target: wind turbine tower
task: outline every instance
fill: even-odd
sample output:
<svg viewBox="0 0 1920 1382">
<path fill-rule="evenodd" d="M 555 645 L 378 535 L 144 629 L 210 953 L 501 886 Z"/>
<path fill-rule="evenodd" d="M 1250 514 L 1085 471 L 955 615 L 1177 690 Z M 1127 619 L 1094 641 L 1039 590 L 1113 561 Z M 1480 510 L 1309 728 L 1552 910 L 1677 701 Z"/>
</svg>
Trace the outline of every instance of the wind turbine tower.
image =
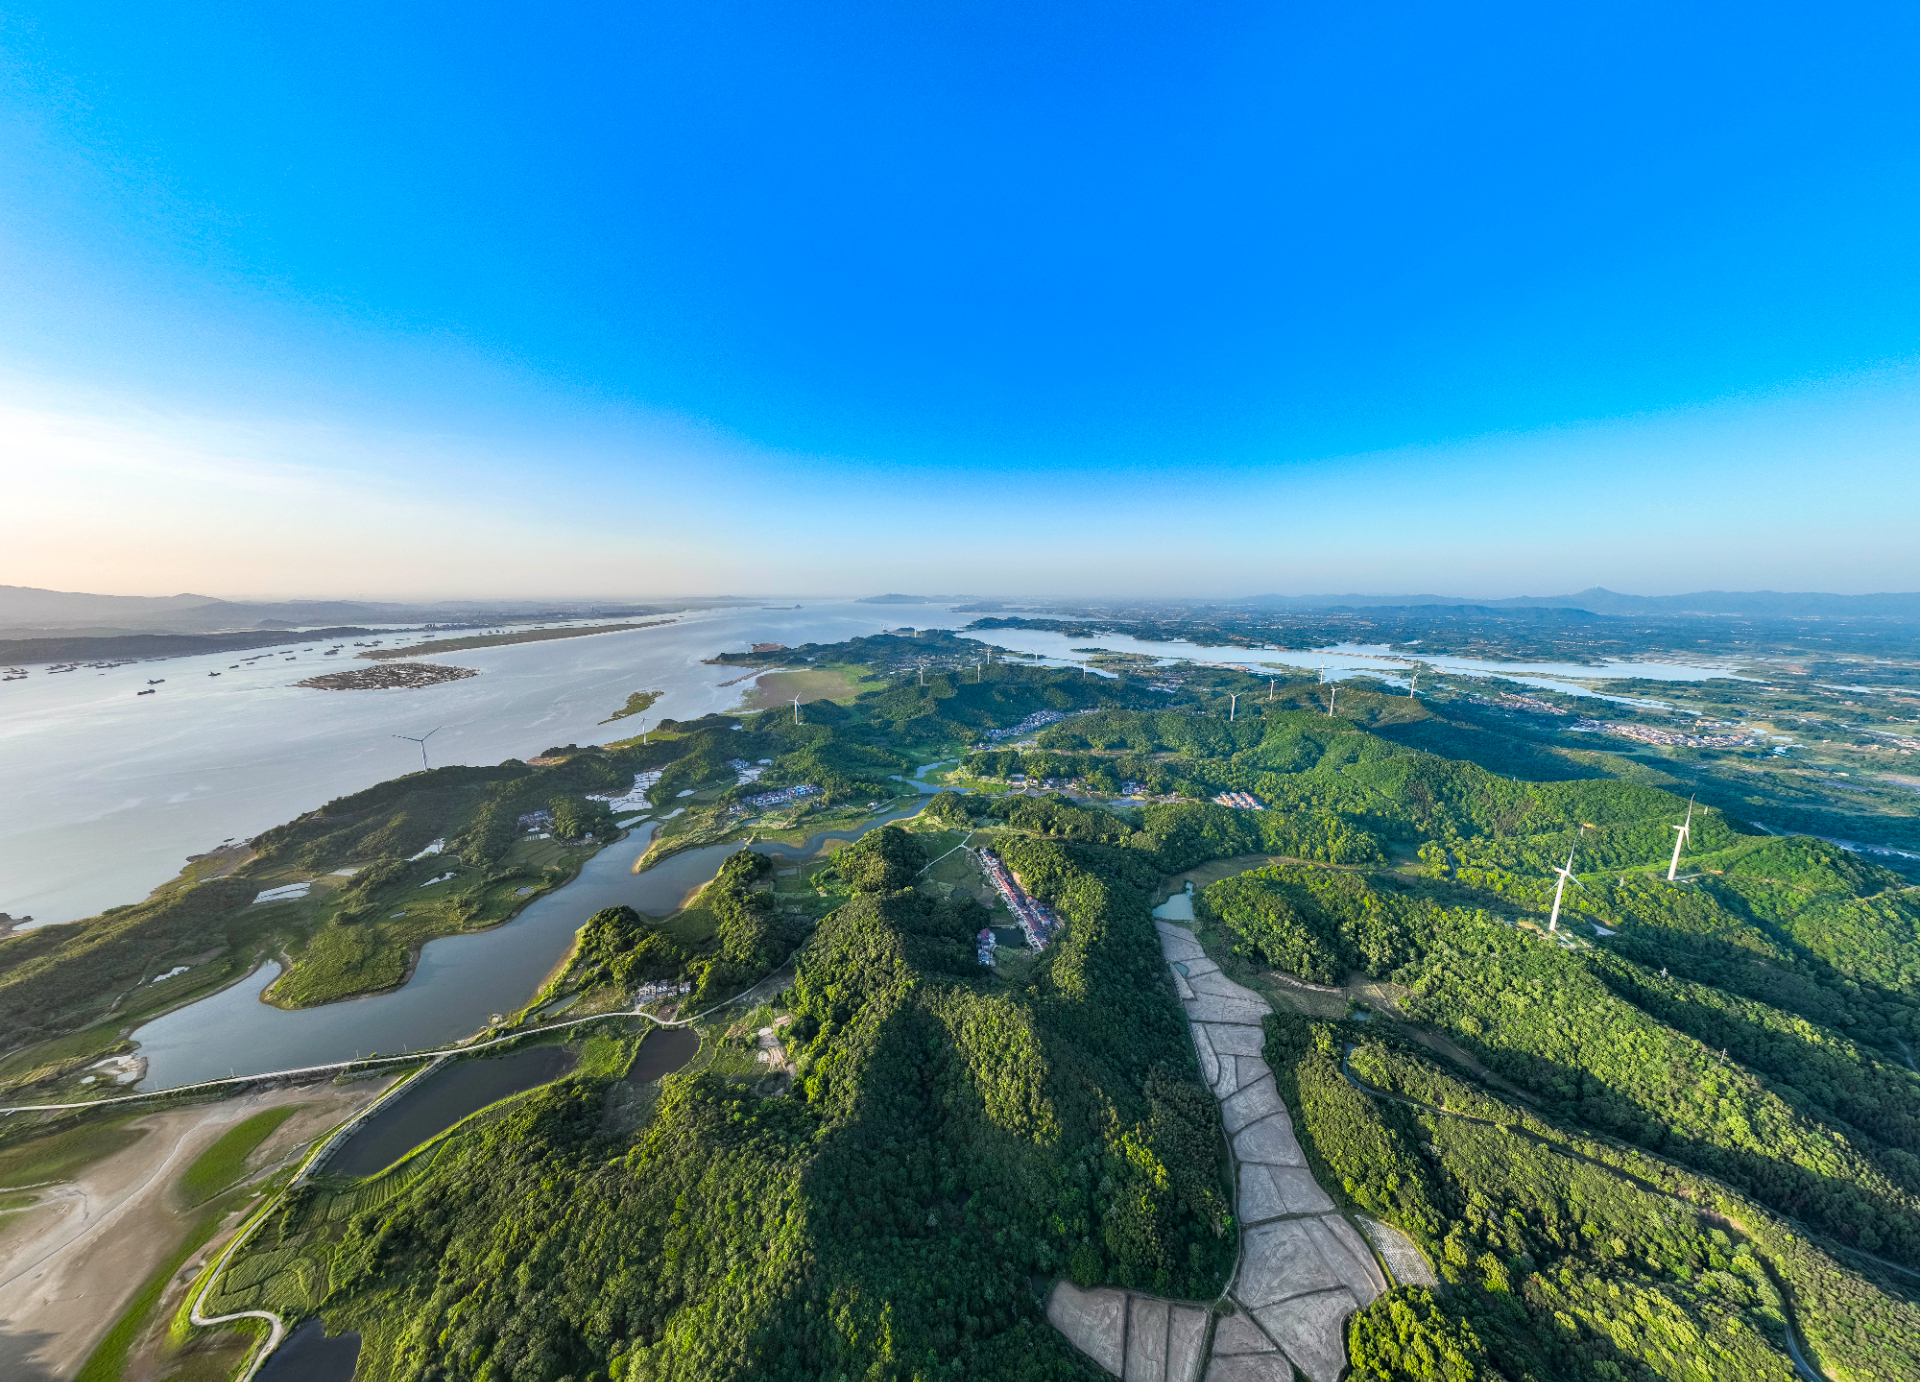
<svg viewBox="0 0 1920 1382">
<path fill-rule="evenodd" d="M 794 722 L 797 724 L 802 723 L 800 713 L 800 699 L 797 695 L 792 701 L 794 713 Z"/>
<path fill-rule="evenodd" d="M 1554 894 L 1549 929 L 1550 934 L 1556 931 L 1566 883 L 1570 880 L 1577 887 L 1585 888 L 1570 870 L 1574 851 L 1571 847 L 1565 864 L 1554 871 L 1558 876 Z"/>
<path fill-rule="evenodd" d="M 1666 881 L 1676 881 L 1677 869 L 1683 846 L 1690 837 L 1690 823 L 1695 799 L 1690 797 L 1685 824 L 1669 827 L 1677 831 L 1674 848 Z"/>
<path fill-rule="evenodd" d="M 1329 699 L 1328 708 L 1326 714 L 1330 717 L 1334 715 L 1337 702 L 1337 693 L 1338 687 L 1336 682 L 1332 688 Z"/>
<path fill-rule="evenodd" d="M 419 744 L 422 754 L 423 770 L 428 770 L 427 752 L 425 746 L 426 740 L 431 738 L 433 734 L 437 733 L 441 727 L 436 727 L 436 729 L 423 736 L 417 736 L 393 735 L 392 737 L 401 738 Z"/>
<path fill-rule="evenodd" d="M 1237 693 L 1230 693 L 1230 723 L 1234 720 L 1237 709 Z"/>
</svg>

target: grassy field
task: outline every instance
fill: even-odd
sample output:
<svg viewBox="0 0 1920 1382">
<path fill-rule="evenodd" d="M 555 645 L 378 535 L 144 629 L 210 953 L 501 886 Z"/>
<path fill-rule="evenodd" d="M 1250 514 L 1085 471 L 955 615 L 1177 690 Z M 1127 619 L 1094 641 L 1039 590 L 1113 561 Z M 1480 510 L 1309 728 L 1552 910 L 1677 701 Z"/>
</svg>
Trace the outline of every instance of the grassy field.
<svg viewBox="0 0 1920 1382">
<path fill-rule="evenodd" d="M 130 1114 L 112 1121 L 90 1122 L 0 1150 L 0 1188 L 13 1188 L 72 1178 L 84 1167 L 125 1149 L 146 1135 L 144 1131 L 129 1129 L 124 1125 L 137 1115 Z"/>
<path fill-rule="evenodd" d="M 184 1239 L 150 1276 L 113 1326 L 85 1362 L 76 1376 L 76 1382 L 119 1382 L 125 1372 L 129 1353 L 170 1282 L 197 1250 L 213 1237 L 225 1216 L 223 1209 L 210 1209 L 198 1219 Z"/>
<path fill-rule="evenodd" d="M 818 700 L 851 700 L 862 689 L 856 684 L 866 673 L 864 669 L 852 666 L 830 665 L 799 670 L 768 673 L 760 677 L 746 692 L 739 708 L 743 710 L 758 710 L 791 703 L 796 696 L 804 704 Z"/>
<path fill-rule="evenodd" d="M 284 1122 L 300 1109 L 301 1105 L 288 1105 L 261 1112 L 236 1125 L 197 1158 L 183 1175 L 179 1185 L 181 1193 L 187 1204 L 199 1204 L 210 1199 L 239 1180 L 244 1174 L 248 1157 Z"/>
<path fill-rule="evenodd" d="M 642 713 L 651 707 L 664 693 L 659 691 L 642 691 L 632 692 L 624 706 L 599 724 L 605 724 Z"/>
<path fill-rule="evenodd" d="M 403 982 L 417 949 L 434 938 L 489 929 L 508 921 L 532 901 L 571 880 L 593 851 L 543 839 L 517 843 L 503 876 L 487 883 L 479 872 L 448 863 L 455 877 L 429 887 L 410 887 L 383 907 L 384 915 L 357 921 L 343 920 L 333 902 L 335 889 L 319 890 L 307 901 L 282 905 L 308 908 L 309 939 L 290 952 L 295 964 L 267 991 L 267 1000 L 284 1008 L 310 1007 L 392 988 Z"/>
</svg>

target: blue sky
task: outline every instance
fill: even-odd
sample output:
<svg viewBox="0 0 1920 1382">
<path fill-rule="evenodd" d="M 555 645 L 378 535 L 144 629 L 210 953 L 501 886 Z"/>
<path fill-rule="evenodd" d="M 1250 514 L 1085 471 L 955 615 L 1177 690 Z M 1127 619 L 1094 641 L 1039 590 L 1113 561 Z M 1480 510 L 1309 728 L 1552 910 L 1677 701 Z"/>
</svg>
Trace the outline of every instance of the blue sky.
<svg viewBox="0 0 1920 1382">
<path fill-rule="evenodd" d="M 1894 6 L 1692 7 L 804 4 L 51 6 L 27 1 L 6 16 L 0 123 L 0 438 L 32 535 L 0 557 L 0 582 L 150 594 L 596 594 L 902 588 L 1078 593 L 1756 588 L 1915 589 L 1920 425 L 1914 13 Z"/>
</svg>

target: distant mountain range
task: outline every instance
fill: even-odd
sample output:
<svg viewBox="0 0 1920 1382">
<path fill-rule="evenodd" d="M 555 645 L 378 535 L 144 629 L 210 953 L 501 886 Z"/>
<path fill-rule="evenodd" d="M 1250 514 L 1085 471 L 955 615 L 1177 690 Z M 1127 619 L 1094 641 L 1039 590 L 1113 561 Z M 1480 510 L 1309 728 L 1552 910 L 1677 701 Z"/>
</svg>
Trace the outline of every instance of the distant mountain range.
<svg viewBox="0 0 1920 1382">
<path fill-rule="evenodd" d="M 1561 608 L 1612 616 L 1691 615 L 1728 615 L 1752 617 L 1857 617 L 1920 618 L 1920 593 L 1885 593 L 1845 595 L 1823 593 L 1741 592 L 1710 591 L 1660 596 L 1627 595 L 1596 587 L 1574 594 L 1493 599 L 1438 595 L 1264 595 L 1232 603 L 1253 608 L 1292 609 L 1471 607 L 1493 610 L 1525 608 Z"/>
<path fill-rule="evenodd" d="M 371 624 L 453 623 L 512 618 L 568 618 L 659 613 L 661 607 L 608 602 L 447 601 L 419 604 L 359 601 L 237 602 L 188 593 L 164 597 L 117 596 L 0 585 L 0 639 L 147 634 L 197 634 Z"/>
<path fill-rule="evenodd" d="M 909 605 L 946 604 L 971 599 L 975 597 L 960 595 L 916 595 L 892 593 L 876 596 L 859 598 L 854 602 L 887 605 Z"/>
</svg>

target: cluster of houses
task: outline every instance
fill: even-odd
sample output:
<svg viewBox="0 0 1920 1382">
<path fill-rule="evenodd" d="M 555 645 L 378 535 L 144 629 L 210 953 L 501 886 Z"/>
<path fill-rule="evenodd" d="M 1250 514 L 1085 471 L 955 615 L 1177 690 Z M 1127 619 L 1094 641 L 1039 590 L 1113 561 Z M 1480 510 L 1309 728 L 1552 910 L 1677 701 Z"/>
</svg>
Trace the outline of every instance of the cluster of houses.
<svg viewBox="0 0 1920 1382">
<path fill-rule="evenodd" d="M 981 850 L 980 860 L 988 877 L 1018 921 L 1030 947 L 1036 951 L 1044 950 L 1058 928 L 1059 920 L 1050 907 L 1025 893 L 1001 860 L 991 850 Z"/>
<path fill-rule="evenodd" d="M 811 784 L 803 784 L 756 795 L 743 799 L 740 805 L 751 809 L 764 809 L 768 807 L 784 804 L 822 793 L 822 788 Z"/>
<path fill-rule="evenodd" d="M 1506 692 L 1495 698 L 1472 696 L 1468 698 L 1471 703 L 1501 708 L 1518 709 L 1533 713 L 1563 716 L 1573 714 L 1571 710 L 1536 697 L 1518 693 Z"/>
<path fill-rule="evenodd" d="M 1062 790 L 1077 784 L 1066 779 L 1055 777 L 1035 778 L 1029 779 L 1025 773 L 1015 773 L 1009 775 L 1007 780 L 1012 788 L 1020 791 L 1049 792 Z"/>
<path fill-rule="evenodd" d="M 1005 728 L 984 730 L 982 741 L 971 746 L 976 751 L 985 750 L 994 742 L 1020 737 L 1071 717 L 1095 713 L 1098 707 L 1066 712 L 1048 709 L 1034 712 L 1016 724 Z"/>
<path fill-rule="evenodd" d="M 633 810 L 649 810 L 652 806 L 647 792 L 663 778 L 664 770 L 657 769 L 635 774 L 633 784 L 627 793 L 616 795 L 588 795 L 588 800 L 605 802 L 615 814 Z"/>
<path fill-rule="evenodd" d="M 994 953 L 997 947 L 997 940 L 991 928 L 982 928 L 978 933 L 976 939 L 977 962 L 983 966 L 991 967 L 995 965 Z"/>
<path fill-rule="evenodd" d="M 1609 734 L 1655 745 L 1718 748 L 1742 747 L 1758 742 L 1753 734 L 1692 734 L 1633 723 L 1581 719 L 1569 728 L 1574 731 Z"/>
<path fill-rule="evenodd" d="M 1212 799 L 1215 804 L 1233 808 L 1253 810 L 1265 810 L 1264 805 L 1250 793 L 1235 791 L 1218 794 Z"/>
</svg>

